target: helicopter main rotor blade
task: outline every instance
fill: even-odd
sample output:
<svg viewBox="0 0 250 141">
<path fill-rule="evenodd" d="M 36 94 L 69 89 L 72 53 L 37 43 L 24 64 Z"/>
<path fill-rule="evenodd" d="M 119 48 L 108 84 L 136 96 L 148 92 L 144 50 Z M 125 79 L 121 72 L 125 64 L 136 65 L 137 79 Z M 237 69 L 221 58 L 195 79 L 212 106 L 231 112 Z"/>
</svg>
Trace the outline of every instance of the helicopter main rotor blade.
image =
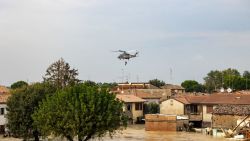
<svg viewBox="0 0 250 141">
<path fill-rule="evenodd" d="M 116 51 L 111 51 L 114 52 L 120 52 L 125 53 L 127 52 L 122 50 L 118 50 Z"/>
</svg>

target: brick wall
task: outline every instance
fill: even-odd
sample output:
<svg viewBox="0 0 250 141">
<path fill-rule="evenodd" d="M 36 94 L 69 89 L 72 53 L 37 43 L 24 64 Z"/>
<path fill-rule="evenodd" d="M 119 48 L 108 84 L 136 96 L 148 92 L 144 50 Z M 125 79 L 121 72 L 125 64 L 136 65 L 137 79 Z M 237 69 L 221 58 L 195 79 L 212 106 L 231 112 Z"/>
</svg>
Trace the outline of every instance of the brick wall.
<svg viewBox="0 0 250 141">
<path fill-rule="evenodd" d="M 157 115 L 155 115 L 149 114 L 144 117 L 146 118 L 145 129 L 147 131 L 176 131 L 177 127 L 177 123 L 176 116 Z"/>
<path fill-rule="evenodd" d="M 215 128 L 226 128 L 233 129 L 237 124 L 237 120 L 239 119 L 243 119 L 244 117 L 244 116 L 228 115 L 213 115 L 212 118 L 212 126 Z"/>
</svg>

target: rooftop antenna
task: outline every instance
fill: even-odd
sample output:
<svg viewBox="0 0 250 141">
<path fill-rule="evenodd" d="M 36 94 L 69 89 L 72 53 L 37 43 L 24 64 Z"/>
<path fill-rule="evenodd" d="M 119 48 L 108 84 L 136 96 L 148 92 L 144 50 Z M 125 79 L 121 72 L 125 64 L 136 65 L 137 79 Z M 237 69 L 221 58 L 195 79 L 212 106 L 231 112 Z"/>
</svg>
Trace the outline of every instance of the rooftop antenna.
<svg viewBox="0 0 250 141">
<path fill-rule="evenodd" d="M 172 84 L 173 76 L 173 72 L 171 67 L 170 70 L 170 80 Z"/>
<path fill-rule="evenodd" d="M 138 76 L 137 74 L 136 79 L 139 84 L 139 75 Z"/>
</svg>

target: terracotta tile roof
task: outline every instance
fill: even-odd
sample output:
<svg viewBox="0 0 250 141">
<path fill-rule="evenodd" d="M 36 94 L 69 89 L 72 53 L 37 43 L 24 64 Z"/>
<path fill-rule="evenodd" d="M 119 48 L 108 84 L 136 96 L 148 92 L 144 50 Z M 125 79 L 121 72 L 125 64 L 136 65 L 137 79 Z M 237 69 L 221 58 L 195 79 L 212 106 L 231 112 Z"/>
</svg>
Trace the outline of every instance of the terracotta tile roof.
<svg viewBox="0 0 250 141">
<path fill-rule="evenodd" d="M 0 86 L 0 93 L 9 93 L 11 91 L 6 87 L 4 86 Z"/>
<path fill-rule="evenodd" d="M 250 94 L 212 94 L 211 96 L 207 96 L 209 97 L 201 103 L 212 104 L 229 104 L 242 105 L 246 104 L 249 105 L 250 103 Z"/>
<path fill-rule="evenodd" d="M 166 95 L 170 95 L 170 91 L 164 91 L 161 89 L 156 89 L 158 90 L 154 89 L 136 89 L 132 90 L 124 90 L 123 93 L 119 92 L 121 94 L 127 94 L 134 95 L 143 99 L 160 99 L 164 96 Z"/>
<path fill-rule="evenodd" d="M 7 103 L 7 99 L 12 95 L 9 93 L 3 93 L 5 94 L 0 94 L 0 104 L 2 104 Z"/>
<path fill-rule="evenodd" d="M 128 94 L 117 94 L 116 97 L 117 98 L 122 101 L 127 102 L 144 102 L 147 100 L 144 100 L 136 96 Z"/>
<path fill-rule="evenodd" d="M 185 97 L 178 97 L 173 99 L 175 99 L 175 100 L 180 102 L 184 104 L 192 104 L 188 101 L 187 100 Z"/>
<path fill-rule="evenodd" d="M 250 94 L 243 94 L 235 93 L 231 94 L 225 93 L 219 93 L 215 94 L 207 95 L 196 96 L 192 95 L 188 95 L 176 97 L 174 99 L 185 104 L 224 104 L 241 105 L 250 105 Z"/>
<path fill-rule="evenodd" d="M 184 88 L 182 86 L 170 84 L 167 84 L 163 86 L 160 88 L 165 89 L 171 89 L 184 90 Z"/>
<path fill-rule="evenodd" d="M 163 97 L 163 94 L 161 93 L 148 93 L 140 91 L 141 92 L 138 92 L 134 93 L 134 95 L 143 99 L 159 99 Z"/>
<path fill-rule="evenodd" d="M 115 87 L 115 89 L 119 89 L 117 88 L 125 90 L 130 89 L 159 89 L 159 88 L 155 86 L 150 84 L 151 83 L 118 83 L 118 86 Z"/>
<path fill-rule="evenodd" d="M 9 89 L 3 86 L 0 86 L 0 104 L 6 103 L 9 96 L 11 96 L 10 91 Z"/>
<path fill-rule="evenodd" d="M 227 114 L 225 115 L 237 115 L 241 116 L 246 115 L 250 115 L 250 105 L 219 105 L 213 110 L 213 114 L 223 115 Z"/>
</svg>

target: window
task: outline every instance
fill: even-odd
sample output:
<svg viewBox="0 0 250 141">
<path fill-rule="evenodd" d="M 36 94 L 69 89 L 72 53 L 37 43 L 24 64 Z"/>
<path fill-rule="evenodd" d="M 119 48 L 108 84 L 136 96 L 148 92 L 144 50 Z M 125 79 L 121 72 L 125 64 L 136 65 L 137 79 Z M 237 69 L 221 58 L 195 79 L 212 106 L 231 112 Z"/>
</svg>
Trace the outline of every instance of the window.
<svg viewBox="0 0 250 141">
<path fill-rule="evenodd" d="M 208 112 L 206 113 L 212 113 L 213 111 L 213 106 L 211 105 L 207 105 L 206 111 Z"/>
<path fill-rule="evenodd" d="M 131 104 L 127 104 L 127 110 L 130 111 L 131 111 L 132 108 Z"/>
<path fill-rule="evenodd" d="M 196 114 L 198 113 L 198 106 L 196 105 L 190 105 L 190 112 Z"/>
<path fill-rule="evenodd" d="M 142 103 L 135 103 L 135 110 L 142 110 Z"/>
<path fill-rule="evenodd" d="M 4 108 L 1 108 L 0 111 L 0 115 L 4 115 Z"/>
</svg>

